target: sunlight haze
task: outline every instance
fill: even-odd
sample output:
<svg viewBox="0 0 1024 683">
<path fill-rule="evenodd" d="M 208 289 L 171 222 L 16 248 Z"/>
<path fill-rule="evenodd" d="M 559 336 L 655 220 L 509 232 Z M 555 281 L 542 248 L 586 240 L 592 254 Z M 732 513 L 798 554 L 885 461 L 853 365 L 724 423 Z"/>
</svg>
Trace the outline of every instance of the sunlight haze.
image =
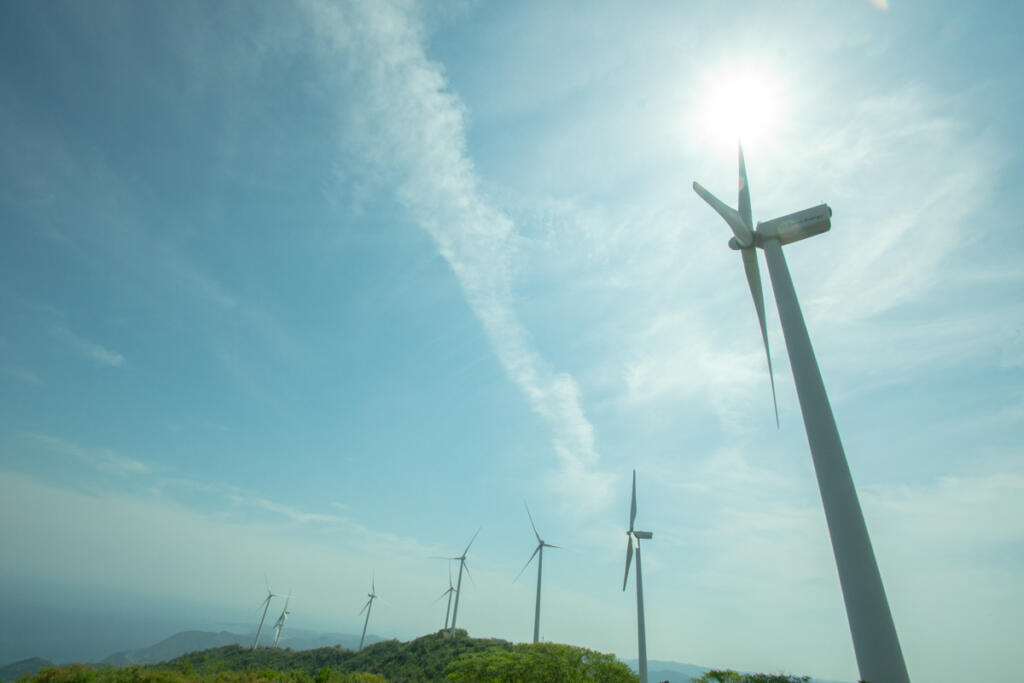
<svg viewBox="0 0 1024 683">
<path fill-rule="evenodd" d="M 373 0 L 279 2 L 8 2 L 0 3 L 0 579 L 6 588 L 0 664 L 33 656 L 91 661 L 189 629 L 255 633 L 267 587 L 293 596 L 286 628 L 359 635 L 372 580 L 378 595 L 368 633 L 408 640 L 443 627 L 449 563 L 482 527 L 468 555 L 457 624 L 476 637 L 533 640 L 535 570 L 512 582 L 537 545 L 523 500 L 546 543 L 540 638 L 637 658 L 635 590 L 622 590 L 632 471 L 637 470 L 637 528 L 654 532 L 642 549 L 649 658 L 851 682 L 859 677 L 837 572 L 771 284 L 759 253 L 780 422 L 777 429 L 759 325 L 729 228 L 690 188 L 694 180 L 736 207 L 737 137 L 742 135 L 755 223 L 828 203 L 832 229 L 785 250 L 869 530 L 911 680 L 932 683 L 1019 681 L 1024 594 L 1024 168 L 1020 165 L 1024 6 L 1009 2 L 520 2 Z"/>
</svg>

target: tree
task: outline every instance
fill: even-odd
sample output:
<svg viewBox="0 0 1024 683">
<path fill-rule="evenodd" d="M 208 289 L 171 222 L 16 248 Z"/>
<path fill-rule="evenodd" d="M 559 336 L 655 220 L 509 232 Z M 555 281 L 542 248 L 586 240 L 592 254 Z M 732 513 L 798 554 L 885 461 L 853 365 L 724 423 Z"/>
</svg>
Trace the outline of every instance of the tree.
<svg viewBox="0 0 1024 683">
<path fill-rule="evenodd" d="M 753 674 L 742 674 L 732 670 L 711 670 L 699 678 L 690 679 L 695 683 L 805 683 L 811 679 L 807 676 L 793 676 L 782 674 L 765 674 L 761 673 Z"/>
<path fill-rule="evenodd" d="M 448 668 L 448 680 L 463 683 L 512 683 L 522 681 L 529 681 L 537 683 L 579 683 L 593 681 L 612 683 L 636 683 L 639 679 L 626 665 L 611 655 L 573 646 L 548 643 L 515 645 L 510 650 L 496 649 L 470 654 L 455 661 Z"/>
</svg>

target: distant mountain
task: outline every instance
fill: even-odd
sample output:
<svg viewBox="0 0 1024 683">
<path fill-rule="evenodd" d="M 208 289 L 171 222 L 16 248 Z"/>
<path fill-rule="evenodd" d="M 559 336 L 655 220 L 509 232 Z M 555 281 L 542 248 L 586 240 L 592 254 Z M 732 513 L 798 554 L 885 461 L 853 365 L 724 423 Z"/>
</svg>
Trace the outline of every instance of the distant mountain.
<svg viewBox="0 0 1024 683">
<path fill-rule="evenodd" d="M 33 657 L 8 664 L 4 666 L 0 667 L 0 681 L 7 682 L 12 681 L 16 681 L 26 674 L 32 674 L 43 668 L 54 666 L 49 660 Z"/>
<path fill-rule="evenodd" d="M 669 683 L 690 683 L 692 679 L 698 678 L 711 669 L 706 667 L 691 664 L 665 660 L 648 660 L 648 680 L 652 683 L 661 683 L 665 681 Z M 631 669 L 638 672 L 638 659 L 624 660 Z M 811 678 L 808 683 L 840 683 L 840 682 L 816 678 Z"/>
<path fill-rule="evenodd" d="M 691 664 L 665 660 L 648 660 L 648 680 L 652 683 L 660 683 L 664 681 L 671 683 L 690 683 L 691 679 L 699 677 L 711 669 L 705 667 Z M 624 660 L 634 671 L 638 671 L 638 659 Z"/>
<path fill-rule="evenodd" d="M 184 631 L 173 635 L 151 646 L 114 653 L 102 660 L 100 664 L 111 664 L 115 666 L 128 666 L 136 664 L 155 664 L 175 658 L 187 653 L 235 644 L 241 645 L 252 642 L 252 637 L 230 632 Z"/>
<path fill-rule="evenodd" d="M 296 629 L 287 637 L 281 637 L 280 646 L 294 650 L 308 650 L 339 645 L 347 649 L 354 650 L 359 646 L 360 637 L 352 634 L 332 633 L 321 633 Z M 365 638 L 364 646 L 387 640 L 380 636 L 368 633 Z"/>
<path fill-rule="evenodd" d="M 217 632 L 203 631 L 184 631 L 173 635 L 151 646 L 114 653 L 102 660 L 100 664 L 110 664 L 118 667 L 139 664 L 155 664 L 165 662 L 189 653 L 231 645 L 250 646 L 253 640 L 254 634 L 241 634 L 224 631 Z M 339 645 L 348 649 L 355 649 L 359 643 L 359 637 L 349 634 L 296 631 L 293 636 L 282 638 L 280 647 L 299 651 Z M 379 636 L 367 635 L 366 644 L 383 641 Z"/>
</svg>

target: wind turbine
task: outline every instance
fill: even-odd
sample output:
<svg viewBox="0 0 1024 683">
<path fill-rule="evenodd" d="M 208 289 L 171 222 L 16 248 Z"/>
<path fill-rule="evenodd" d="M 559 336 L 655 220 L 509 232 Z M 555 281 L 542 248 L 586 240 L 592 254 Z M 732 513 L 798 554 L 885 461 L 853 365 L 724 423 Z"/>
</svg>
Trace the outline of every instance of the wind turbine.
<svg viewBox="0 0 1024 683">
<path fill-rule="evenodd" d="M 449 588 L 441 594 L 434 602 L 435 602 L 447 596 L 448 598 L 446 613 L 446 618 L 443 630 L 448 630 L 449 624 L 449 619 L 451 615 L 452 598 L 452 594 L 456 592 L 456 590 L 453 585 L 451 571 L 450 560 L 449 563 Z"/>
<path fill-rule="evenodd" d="M 909 683 L 909 677 L 867 529 L 827 395 L 782 249 L 784 245 L 830 230 L 831 208 L 823 204 L 754 226 L 743 152 L 740 146 L 738 211 L 725 204 L 695 181 L 692 188 L 728 223 L 734 235 L 729 241 L 730 248 L 740 251 L 759 322 L 771 373 L 765 324 L 763 296 L 755 248 L 761 248 L 765 254 L 831 539 L 861 679 L 874 683 Z"/>
<path fill-rule="evenodd" d="M 458 560 L 460 563 L 460 567 L 457 581 L 455 589 L 455 600 L 454 609 L 452 613 L 451 624 L 449 630 L 451 636 L 455 635 L 456 620 L 461 592 L 461 585 L 462 575 L 464 568 L 467 574 L 470 574 L 466 563 L 466 558 L 468 551 L 481 529 L 478 529 L 466 547 L 463 553 L 459 556 L 438 559 Z"/>
<path fill-rule="evenodd" d="M 371 586 L 371 593 L 368 594 L 369 600 L 360 611 L 360 615 L 364 611 L 366 612 L 366 616 L 358 650 L 358 651 L 362 649 L 364 641 L 373 601 L 378 597 L 375 592 L 375 577 L 372 577 Z"/>
<path fill-rule="evenodd" d="M 267 589 L 267 596 L 263 602 L 263 613 L 260 621 L 255 639 L 251 649 L 255 649 L 257 646 L 269 605 L 273 597 L 281 597 L 277 594 L 274 594 L 270 588 L 265 575 L 265 581 Z"/>
<path fill-rule="evenodd" d="M 638 664 L 640 683 L 647 683 L 647 664 L 642 579 L 640 545 L 639 541 L 643 539 L 647 540 L 653 537 L 652 532 L 635 530 L 634 523 L 637 511 L 636 494 L 636 473 L 633 469 L 633 479 L 627 547 L 623 592 L 626 588 L 631 561 L 635 550 L 636 558 L 637 621 L 638 627 Z"/>
<path fill-rule="evenodd" d="M 537 643 L 539 639 L 539 623 L 542 569 L 543 551 L 544 547 L 558 548 L 560 547 L 544 542 L 541 538 L 538 533 L 528 508 L 524 500 L 524 506 L 527 512 L 535 535 L 538 541 L 538 545 L 514 581 L 515 582 L 523 573 L 535 556 L 538 556 L 538 568 L 534 631 L 533 638 L 533 642 Z"/>
<path fill-rule="evenodd" d="M 288 605 L 290 601 L 291 592 L 289 592 L 282 612 L 274 626 L 275 632 L 275 637 L 273 643 L 273 647 L 277 648 L 281 632 L 285 624 L 287 617 L 290 613 L 288 609 Z"/>
</svg>

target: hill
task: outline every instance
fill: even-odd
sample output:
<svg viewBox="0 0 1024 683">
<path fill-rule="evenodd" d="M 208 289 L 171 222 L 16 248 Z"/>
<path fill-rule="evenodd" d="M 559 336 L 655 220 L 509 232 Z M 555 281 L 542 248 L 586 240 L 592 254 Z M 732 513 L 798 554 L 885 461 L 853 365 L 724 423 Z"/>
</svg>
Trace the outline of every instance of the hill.
<svg viewBox="0 0 1024 683">
<path fill-rule="evenodd" d="M 91 681 L 107 681 L 111 683 L 185 683 L 189 681 L 228 683 L 267 681 L 353 683 L 407 682 L 454 680 L 468 683 L 472 681 L 534 681 L 538 683 L 588 682 L 617 683 L 635 683 L 636 677 L 626 665 L 612 656 L 576 647 L 549 643 L 515 644 L 503 640 L 470 638 L 460 629 L 453 638 L 445 630 L 404 643 L 394 640 L 377 643 L 357 652 L 338 647 L 329 647 L 303 651 L 273 648 L 250 649 L 234 644 L 188 654 L 157 665 L 117 668 L 110 665 L 98 671 L 86 665 L 75 665 L 44 670 L 29 680 L 35 683 L 87 683 Z"/>
<path fill-rule="evenodd" d="M 312 676 L 325 667 L 345 673 L 367 672 L 379 675 L 390 681 L 443 681 L 448 665 L 467 655 L 497 649 L 511 651 L 513 644 L 505 640 L 469 638 L 464 630 L 459 629 L 455 638 L 442 631 L 404 643 L 394 640 L 382 641 L 365 647 L 359 652 L 339 647 L 328 647 L 299 651 L 284 649 L 262 648 L 252 650 L 236 645 L 231 645 L 184 655 L 161 664 L 158 668 L 194 671 L 198 674 L 215 673 L 219 671 L 238 671 L 268 669 L 283 671 L 302 671 Z"/>
<path fill-rule="evenodd" d="M 49 660 L 33 657 L 8 664 L 4 666 L 0 667 L 0 681 L 6 682 L 11 681 L 16 681 L 26 674 L 33 674 L 41 669 L 54 666 Z"/>
<path fill-rule="evenodd" d="M 118 666 L 129 666 L 139 664 L 158 664 L 192 652 L 217 648 L 229 645 L 250 646 L 253 640 L 253 634 L 242 634 L 225 631 L 216 632 L 195 630 L 179 632 L 151 646 L 114 653 L 103 659 L 100 663 Z M 359 636 L 348 634 L 330 633 L 326 634 L 298 631 L 293 631 L 292 635 L 282 640 L 281 646 L 294 650 L 306 650 L 338 645 L 351 649 L 358 646 Z M 382 640 L 379 636 L 368 635 L 365 641 L 371 644 Z"/>
</svg>

